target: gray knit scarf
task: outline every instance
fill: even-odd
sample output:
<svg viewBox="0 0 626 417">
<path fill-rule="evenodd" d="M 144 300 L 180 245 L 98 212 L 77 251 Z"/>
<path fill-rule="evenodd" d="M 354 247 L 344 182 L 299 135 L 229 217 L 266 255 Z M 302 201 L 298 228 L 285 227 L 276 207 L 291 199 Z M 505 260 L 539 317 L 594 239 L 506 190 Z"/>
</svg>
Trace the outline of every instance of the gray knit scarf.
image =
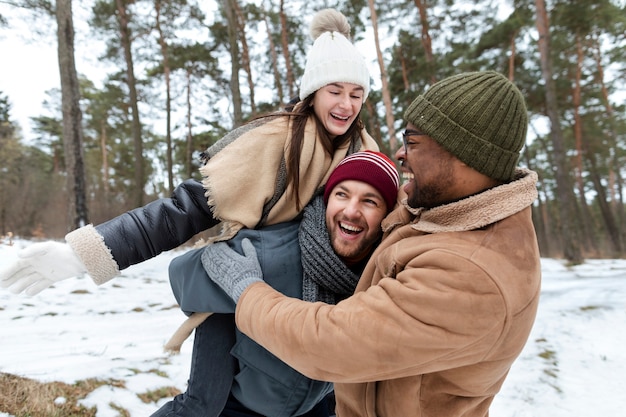
<svg viewBox="0 0 626 417">
<path fill-rule="evenodd" d="M 342 299 L 352 295 L 360 277 L 351 271 L 339 258 L 332 248 L 325 220 L 325 206 L 322 194 L 320 194 L 315 196 L 305 208 L 299 231 L 299 239 L 303 271 L 303 300 L 312 302 L 319 301 L 331 304 L 335 304 Z"/>
</svg>

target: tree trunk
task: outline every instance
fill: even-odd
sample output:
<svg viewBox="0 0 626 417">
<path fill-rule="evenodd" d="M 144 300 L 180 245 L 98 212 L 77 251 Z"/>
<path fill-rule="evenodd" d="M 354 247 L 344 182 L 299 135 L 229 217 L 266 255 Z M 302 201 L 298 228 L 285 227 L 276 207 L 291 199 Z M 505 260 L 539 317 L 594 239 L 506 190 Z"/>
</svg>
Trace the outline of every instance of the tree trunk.
<svg viewBox="0 0 626 417">
<path fill-rule="evenodd" d="M 117 16 L 120 32 L 120 39 L 126 64 L 126 81 L 129 91 L 130 105 L 133 119 L 132 122 L 132 132 L 134 148 L 134 162 L 135 166 L 134 179 L 134 206 L 139 207 L 143 206 L 144 198 L 144 183 L 145 179 L 143 154 L 142 129 L 139 115 L 138 104 L 138 98 L 132 51 L 131 47 L 132 41 L 127 13 L 127 5 L 126 0 L 116 0 L 117 11 Z"/>
<path fill-rule="evenodd" d="M 74 52 L 74 31 L 72 13 L 72 0 L 56 0 L 56 12 L 58 47 L 58 59 L 61 85 L 62 101 L 62 111 L 63 139 L 67 177 L 67 188 L 69 196 L 68 214 L 70 229 L 81 227 L 89 223 L 86 199 L 86 182 L 83 151 L 82 113 L 80 107 L 80 89 L 75 65 Z"/>
<path fill-rule="evenodd" d="M 107 130 L 106 118 L 104 118 L 100 125 L 100 144 L 101 148 L 102 168 L 102 173 L 103 189 L 105 201 L 108 201 L 110 188 L 109 185 L 109 171 L 108 160 L 107 139 L 108 135 Z"/>
<path fill-rule="evenodd" d="M 397 143 L 393 112 L 390 93 L 389 92 L 388 79 L 385 65 L 380 45 L 378 33 L 377 13 L 375 9 L 374 0 L 368 0 L 368 3 L 371 15 L 371 20 L 375 44 L 380 71 L 382 86 L 382 96 L 385 109 L 385 116 L 388 133 L 390 149 L 394 151 L 397 149 Z"/>
<path fill-rule="evenodd" d="M 397 56 L 400 61 L 400 65 L 403 85 L 405 90 L 408 90 L 410 87 L 409 79 L 409 75 L 407 70 L 407 66 L 405 56 L 402 48 L 402 44 L 397 47 Z"/>
<path fill-rule="evenodd" d="M 592 250 L 594 254 L 598 250 L 591 223 L 592 216 L 586 200 L 585 184 L 583 178 L 584 169 L 582 160 L 583 152 L 582 121 L 580 116 L 581 98 L 581 83 L 583 55 L 583 50 L 579 35 L 576 35 L 577 57 L 577 62 L 573 93 L 574 127 L 574 135 L 576 147 L 576 154 L 575 158 L 576 164 L 576 168 L 575 172 L 577 189 L 578 189 L 580 205 L 582 212 L 581 218 L 583 227 L 578 230 L 582 230 L 583 238 L 582 242 L 585 246 L 586 250 Z"/>
<path fill-rule="evenodd" d="M 168 46 L 161 27 L 161 0 L 155 0 L 154 4 L 156 13 L 156 27 L 158 34 L 158 39 L 163 59 L 163 67 L 166 91 L 166 145 L 167 149 L 166 153 L 168 182 L 168 193 L 172 192 L 174 188 L 173 171 L 172 141 L 171 134 L 171 95 L 170 72 Z"/>
<path fill-rule="evenodd" d="M 295 98 L 296 94 L 296 84 L 291 63 L 289 51 L 289 30 L 288 26 L 287 19 L 284 9 L 284 0 L 281 0 L 279 13 L 281 24 L 281 41 L 284 59 L 287 73 L 286 75 L 289 94 L 289 99 Z"/>
<path fill-rule="evenodd" d="M 551 126 L 551 136 L 554 154 L 557 196 L 560 207 L 560 236 L 562 241 L 564 256 L 568 261 L 574 264 L 580 264 L 583 260 L 578 239 L 577 240 L 574 212 L 576 204 L 571 183 L 561 127 L 556 96 L 556 87 L 553 79 L 550 52 L 550 39 L 548 18 L 544 0 L 536 0 L 536 22 L 539 36 L 538 40 L 542 75 L 546 89 L 546 110 Z"/>
<path fill-rule="evenodd" d="M 609 163 L 607 167 L 609 171 L 609 191 L 612 211 L 614 211 L 618 224 L 623 225 L 626 218 L 623 193 L 624 181 L 621 172 L 622 165 L 619 160 L 619 152 L 614 151 L 619 148 L 617 144 L 617 135 L 615 129 L 615 119 L 607 88 L 604 79 L 604 69 L 601 60 L 601 49 L 598 40 L 594 38 L 594 57 L 596 64 L 598 81 L 601 85 L 601 90 L 610 128 L 607 132 L 607 140 L 612 150 Z M 626 242 L 626 227 L 620 227 L 620 242 Z"/>
<path fill-rule="evenodd" d="M 610 255 L 613 257 L 620 257 L 622 254 L 622 246 L 620 236 L 620 227 L 615 221 L 615 219 L 607 201 L 607 197 L 596 163 L 596 157 L 590 152 L 585 152 L 585 158 L 589 164 L 589 173 L 597 194 L 597 200 L 604 223 L 612 245 L 612 252 Z"/>
<path fill-rule="evenodd" d="M 192 71 L 191 68 L 187 68 L 186 73 L 186 81 L 187 85 L 186 88 L 187 94 L 186 98 L 187 112 L 186 118 L 187 128 L 187 138 L 186 142 L 185 163 L 185 167 L 187 175 L 187 178 L 192 178 L 193 174 L 192 162 L 193 148 L 193 137 L 192 132 L 191 111 L 192 110 L 191 103 L 191 75 Z"/>
<path fill-rule="evenodd" d="M 239 80 L 239 72 L 240 68 L 239 59 L 240 59 L 239 52 L 237 24 L 237 20 L 235 14 L 235 8 L 234 4 L 237 0 L 223 0 L 222 2 L 227 20 L 227 24 L 229 43 L 229 50 L 231 57 L 231 77 L 230 88 L 232 97 L 233 111 L 233 127 L 240 126 L 243 122 L 242 103 Z"/>
<path fill-rule="evenodd" d="M 238 34 L 239 32 L 242 46 L 242 51 L 241 58 L 244 70 L 246 72 L 247 76 L 249 91 L 249 97 L 252 117 L 254 117 L 257 112 L 255 100 L 255 90 L 250 63 L 250 59 L 249 50 L 246 37 L 246 20 L 237 1 L 233 1 L 233 5 L 237 22 Z"/>
<path fill-rule="evenodd" d="M 425 53 L 425 59 L 429 66 L 428 70 L 431 75 L 431 84 L 434 84 L 437 80 L 436 81 L 435 71 L 434 58 L 432 50 L 432 41 L 431 37 L 429 33 L 429 24 L 427 15 L 426 4 L 421 0 L 414 0 L 415 5 L 418 9 L 420 15 L 421 35 L 421 39 L 422 43 Z"/>
<path fill-rule="evenodd" d="M 263 17 L 266 29 L 272 68 L 272 70 L 274 77 L 274 84 L 276 88 L 278 96 L 278 103 L 285 103 L 286 99 L 285 101 L 283 90 L 282 79 L 278 66 L 278 58 L 275 44 L 274 43 L 267 15 L 264 11 L 264 15 Z"/>
</svg>

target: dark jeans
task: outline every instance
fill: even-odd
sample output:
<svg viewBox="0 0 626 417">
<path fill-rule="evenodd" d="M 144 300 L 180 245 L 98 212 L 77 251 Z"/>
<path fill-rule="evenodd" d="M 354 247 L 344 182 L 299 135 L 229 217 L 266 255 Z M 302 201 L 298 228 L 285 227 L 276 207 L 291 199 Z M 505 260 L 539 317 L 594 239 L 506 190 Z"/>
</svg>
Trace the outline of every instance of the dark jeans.
<svg viewBox="0 0 626 417">
<path fill-rule="evenodd" d="M 264 417 L 259 414 L 246 408 L 230 395 L 233 377 L 237 371 L 236 359 L 229 354 L 235 342 L 235 329 L 234 314 L 213 314 L 206 319 L 195 331 L 190 375 L 186 392 L 178 395 L 155 412 L 150 417 Z M 329 417 L 334 415 L 334 401 L 330 394 L 326 399 L 319 403 L 302 417 Z"/>
<path fill-rule="evenodd" d="M 151 417 L 218 417 L 224 408 L 230 392 L 236 365 L 235 358 L 230 355 L 230 351 L 235 342 L 235 331 L 234 314 L 213 314 L 195 329 L 190 375 L 186 392 L 178 395 L 155 412 Z"/>
</svg>

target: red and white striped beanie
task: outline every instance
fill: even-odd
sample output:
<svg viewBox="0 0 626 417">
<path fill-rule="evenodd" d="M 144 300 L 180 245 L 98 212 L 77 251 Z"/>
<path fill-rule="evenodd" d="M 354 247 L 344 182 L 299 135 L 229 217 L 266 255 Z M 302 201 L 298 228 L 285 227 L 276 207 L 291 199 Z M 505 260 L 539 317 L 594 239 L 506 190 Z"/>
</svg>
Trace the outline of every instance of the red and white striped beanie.
<svg viewBox="0 0 626 417">
<path fill-rule="evenodd" d="M 324 192 L 324 200 L 326 204 L 333 188 L 339 183 L 345 180 L 355 180 L 364 182 L 372 186 L 378 190 L 386 202 L 388 212 L 392 210 L 396 204 L 399 185 L 399 177 L 397 169 L 389 157 L 380 152 L 367 150 L 354 153 L 343 159 L 331 174 L 326 184 Z"/>
</svg>

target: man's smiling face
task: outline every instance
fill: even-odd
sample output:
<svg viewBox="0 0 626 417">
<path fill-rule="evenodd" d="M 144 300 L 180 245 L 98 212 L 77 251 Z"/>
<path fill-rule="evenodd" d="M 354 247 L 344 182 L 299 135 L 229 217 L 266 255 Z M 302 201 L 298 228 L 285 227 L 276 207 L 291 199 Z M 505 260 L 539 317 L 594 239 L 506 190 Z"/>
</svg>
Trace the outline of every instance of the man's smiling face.
<svg viewBox="0 0 626 417">
<path fill-rule="evenodd" d="M 382 233 L 380 224 L 387 213 L 386 202 L 378 190 L 365 182 L 354 180 L 345 180 L 335 186 L 329 196 L 326 211 L 326 223 L 329 233 L 332 247 L 337 254 L 348 265 L 357 263 L 369 255 L 372 248 L 378 241 Z"/>
</svg>

